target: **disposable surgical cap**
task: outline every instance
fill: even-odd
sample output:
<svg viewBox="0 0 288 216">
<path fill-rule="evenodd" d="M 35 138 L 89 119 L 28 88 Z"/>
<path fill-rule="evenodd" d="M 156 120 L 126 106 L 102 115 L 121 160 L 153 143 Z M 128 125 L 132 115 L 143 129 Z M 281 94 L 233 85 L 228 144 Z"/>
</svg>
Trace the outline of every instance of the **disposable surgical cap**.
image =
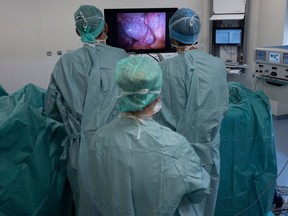
<svg viewBox="0 0 288 216">
<path fill-rule="evenodd" d="M 170 38 L 180 42 L 184 44 L 194 44 L 197 40 L 199 36 L 201 28 L 201 24 L 199 16 L 192 10 L 187 8 L 183 8 L 177 10 L 170 19 L 169 22 L 169 30 Z"/>
<path fill-rule="evenodd" d="M 144 107 L 150 105 L 159 95 L 161 91 L 162 81 L 162 72 L 159 65 L 156 61 L 146 57 L 135 56 L 131 56 L 121 60 L 116 64 L 116 81 L 121 90 L 120 101 L 120 112 L 138 111 L 142 111 Z"/>
<path fill-rule="evenodd" d="M 100 34 L 103 30 L 104 26 L 104 20 L 102 12 L 97 8 L 95 6 L 89 5 L 81 5 L 74 14 L 75 25 L 80 34 L 82 43 L 83 42 L 95 42 L 95 38 L 100 35 Z"/>
</svg>

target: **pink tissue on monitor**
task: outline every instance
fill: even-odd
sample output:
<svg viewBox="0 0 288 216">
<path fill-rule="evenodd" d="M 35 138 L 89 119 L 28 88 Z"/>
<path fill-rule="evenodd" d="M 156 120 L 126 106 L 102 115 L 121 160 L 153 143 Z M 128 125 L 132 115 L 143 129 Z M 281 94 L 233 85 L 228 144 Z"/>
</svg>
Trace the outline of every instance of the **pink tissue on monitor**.
<svg viewBox="0 0 288 216">
<path fill-rule="evenodd" d="M 154 13 L 120 13 L 117 15 L 118 29 L 118 40 L 121 46 L 126 50 L 134 50 L 157 49 L 165 49 L 165 38 L 166 14 L 161 12 L 156 12 Z"/>
</svg>

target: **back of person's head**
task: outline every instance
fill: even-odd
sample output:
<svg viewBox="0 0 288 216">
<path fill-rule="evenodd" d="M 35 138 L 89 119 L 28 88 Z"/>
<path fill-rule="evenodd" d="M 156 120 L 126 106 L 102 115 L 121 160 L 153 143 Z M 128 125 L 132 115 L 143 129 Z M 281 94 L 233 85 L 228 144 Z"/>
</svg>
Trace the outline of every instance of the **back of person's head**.
<svg viewBox="0 0 288 216">
<path fill-rule="evenodd" d="M 169 32 L 170 38 L 175 40 L 183 44 L 193 44 L 197 42 L 200 32 L 201 28 L 201 24 L 199 16 L 192 10 L 187 8 L 181 8 L 176 11 L 170 19 L 169 22 Z"/>
<path fill-rule="evenodd" d="M 104 28 L 105 21 L 104 20 L 103 14 L 97 7 L 90 5 L 81 5 L 76 11 L 74 14 L 75 25 L 81 37 L 81 41 L 91 43 L 95 42 L 95 38 L 99 36 L 103 30 Z"/>
<path fill-rule="evenodd" d="M 133 56 L 120 60 L 116 65 L 116 81 L 121 90 L 120 105 L 120 112 L 127 112 L 142 111 L 145 107 L 149 105 L 159 97 L 161 91 L 162 81 L 162 72 L 160 67 L 156 61 L 151 59 L 147 57 Z"/>
</svg>

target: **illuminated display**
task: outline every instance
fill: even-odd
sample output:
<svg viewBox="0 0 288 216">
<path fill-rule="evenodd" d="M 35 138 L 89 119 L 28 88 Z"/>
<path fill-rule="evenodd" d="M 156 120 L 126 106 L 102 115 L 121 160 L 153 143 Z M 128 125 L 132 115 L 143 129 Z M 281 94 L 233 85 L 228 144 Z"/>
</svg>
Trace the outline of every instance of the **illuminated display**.
<svg viewBox="0 0 288 216">
<path fill-rule="evenodd" d="M 257 61 L 266 61 L 266 51 L 260 50 L 256 50 L 255 59 Z"/>
<path fill-rule="evenodd" d="M 283 64 L 287 64 L 288 66 L 288 53 L 283 53 Z"/>
<path fill-rule="evenodd" d="M 269 52 L 269 60 L 267 60 L 271 63 L 280 63 L 280 53 L 278 52 Z"/>
<path fill-rule="evenodd" d="M 121 8 L 117 9 L 104 9 L 105 22 L 109 25 L 109 36 L 106 41 L 106 44 L 116 47 L 122 48 L 128 52 L 147 53 L 172 52 L 176 52 L 172 47 L 170 41 L 168 25 L 170 19 L 177 9 L 177 8 Z"/>
<path fill-rule="evenodd" d="M 234 44 L 240 45 L 242 40 L 241 38 L 242 36 L 242 29 L 216 29 L 215 32 L 215 44 L 221 44 L 225 45 Z"/>
</svg>

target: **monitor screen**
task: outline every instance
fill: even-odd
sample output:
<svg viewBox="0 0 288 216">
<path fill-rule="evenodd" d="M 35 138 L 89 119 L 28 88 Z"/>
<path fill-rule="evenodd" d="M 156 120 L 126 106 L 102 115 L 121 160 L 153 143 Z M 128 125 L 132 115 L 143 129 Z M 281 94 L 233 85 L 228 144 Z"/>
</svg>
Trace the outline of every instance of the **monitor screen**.
<svg viewBox="0 0 288 216">
<path fill-rule="evenodd" d="M 288 53 L 283 53 L 283 64 L 284 64 L 288 65 Z"/>
<path fill-rule="evenodd" d="M 169 20 L 177 8 L 130 8 L 128 9 L 104 9 L 104 14 L 105 20 L 108 25 L 108 37 L 106 43 L 109 45 L 125 49 L 128 52 L 142 53 L 171 52 L 176 52 L 171 46 L 169 38 L 168 25 Z"/>
<path fill-rule="evenodd" d="M 265 62 L 266 60 L 266 51 L 264 50 L 256 50 L 255 53 L 255 61 L 260 61 Z"/>
<path fill-rule="evenodd" d="M 229 28 L 231 29 L 226 28 L 222 28 L 220 29 L 215 29 L 215 44 L 224 45 L 241 45 L 242 43 L 242 29 L 238 28 Z"/>
<path fill-rule="evenodd" d="M 268 61 L 271 63 L 280 63 L 280 53 L 278 52 L 270 51 L 269 54 Z"/>
</svg>

